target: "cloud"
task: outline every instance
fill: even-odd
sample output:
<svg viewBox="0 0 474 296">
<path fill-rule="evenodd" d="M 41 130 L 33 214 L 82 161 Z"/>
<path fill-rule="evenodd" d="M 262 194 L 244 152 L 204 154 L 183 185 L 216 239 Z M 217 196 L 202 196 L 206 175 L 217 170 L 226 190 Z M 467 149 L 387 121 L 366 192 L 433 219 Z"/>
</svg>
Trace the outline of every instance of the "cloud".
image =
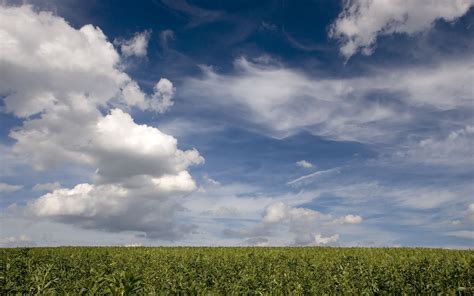
<svg viewBox="0 0 474 296">
<path fill-rule="evenodd" d="M 332 168 L 334 169 L 330 169 L 322 171 L 318 171 L 299 177 L 293 180 L 287 182 L 286 184 L 289 185 L 293 186 L 304 185 L 311 181 L 312 179 L 328 174 L 339 171 L 339 168 Z"/>
<path fill-rule="evenodd" d="M 316 234 L 314 238 L 314 244 L 317 245 L 325 245 L 337 242 L 339 239 L 339 235 L 337 234 L 330 236 L 325 237 L 320 234 Z"/>
<path fill-rule="evenodd" d="M 222 185 L 221 184 L 221 183 L 205 174 L 203 177 L 203 179 L 206 185 L 213 187 L 218 186 Z"/>
<path fill-rule="evenodd" d="M 466 220 L 470 221 L 474 221 L 474 203 L 470 203 L 466 212 L 465 219 L 466 217 Z"/>
<path fill-rule="evenodd" d="M 263 217 L 262 222 L 267 224 L 271 224 L 276 223 L 287 221 L 308 220 L 327 219 L 328 216 L 316 211 L 308 209 L 302 208 L 294 208 L 287 205 L 282 202 L 276 202 L 278 203 L 271 204 L 266 210 Z"/>
<path fill-rule="evenodd" d="M 65 188 L 58 189 L 44 195 L 28 204 L 27 212 L 35 217 L 51 219 L 58 222 L 75 225 L 87 229 L 97 229 L 110 232 L 133 231 L 148 238 L 155 238 L 174 241 L 183 238 L 194 231 L 197 226 L 179 221 L 179 215 L 184 209 L 180 204 L 180 199 L 183 193 L 187 193 L 195 188 L 195 184 L 188 173 L 183 177 L 164 177 L 150 180 L 149 184 L 134 189 L 121 184 L 106 184 L 102 185 L 86 184 L 79 184 L 71 189 Z"/>
<path fill-rule="evenodd" d="M 57 110 L 64 105 L 75 104 L 77 108 L 87 109 L 87 105 L 98 105 L 103 106 L 115 99 L 131 107 L 163 111 L 164 107 L 169 106 L 170 97 L 173 93 L 169 81 L 165 80 L 158 82 L 154 94 L 150 96 L 142 92 L 135 81 L 122 71 L 120 56 L 100 29 L 91 25 L 86 25 L 78 30 L 72 27 L 63 19 L 48 12 L 34 12 L 31 6 L 10 7 L 0 6 L 2 49 L 0 56 L 0 73 L 2 77 L 0 81 L 0 93 L 6 96 L 4 100 L 6 110 L 20 117 L 28 117 L 35 114 Z"/>
<path fill-rule="evenodd" d="M 162 0 L 161 2 L 165 5 L 171 9 L 178 11 L 190 17 L 190 22 L 187 27 L 195 27 L 201 24 L 216 21 L 220 19 L 225 15 L 224 11 L 216 11 L 204 9 L 189 3 L 185 0 Z"/>
<path fill-rule="evenodd" d="M 304 168 L 309 168 L 313 167 L 313 164 L 305 160 L 299 160 L 301 161 L 297 161 L 296 164 L 298 166 Z"/>
<path fill-rule="evenodd" d="M 376 42 L 378 36 L 388 35 L 396 33 L 402 33 L 410 35 L 430 29 L 437 20 L 443 19 L 444 21 L 451 22 L 464 15 L 474 3 L 472 0 L 462 0 L 450 1 L 436 0 L 416 1 L 404 0 L 382 1 L 377 0 L 373 1 L 369 0 L 346 0 L 342 11 L 335 22 L 331 25 L 330 36 L 341 40 L 341 46 L 340 51 L 347 59 L 359 51 L 368 56 L 373 52 Z"/>
<path fill-rule="evenodd" d="M 333 220 L 332 223 L 344 225 L 356 224 L 360 224 L 363 220 L 362 216 L 349 214 L 343 217 Z"/>
<path fill-rule="evenodd" d="M 128 57 L 132 56 L 141 57 L 146 57 L 147 53 L 148 44 L 151 36 L 151 30 L 147 30 L 142 32 L 137 32 L 131 39 L 127 40 L 122 40 L 120 39 L 115 42 L 118 45 L 120 45 L 120 49 L 123 56 Z"/>
<path fill-rule="evenodd" d="M 15 185 L 1 182 L 0 185 L 0 192 L 8 192 L 6 193 L 18 191 L 22 189 L 24 187 L 21 185 Z"/>
<path fill-rule="evenodd" d="M 474 203 L 470 203 L 467 207 L 467 210 L 463 211 L 463 217 L 462 219 L 452 220 L 451 223 L 453 225 L 471 225 L 474 221 Z"/>
<path fill-rule="evenodd" d="M 413 162 L 453 167 L 472 167 L 474 164 L 473 147 L 474 149 L 474 126 L 468 125 L 462 128 L 452 131 L 446 136 L 439 135 L 435 136 L 431 136 L 421 140 L 417 143 L 411 144 L 407 150 L 400 150 L 397 154 L 398 157 Z"/>
<path fill-rule="evenodd" d="M 223 217 L 228 214 L 225 218 L 231 218 L 237 213 L 242 217 L 254 217 L 260 219 L 261 211 L 268 205 L 275 200 L 269 196 L 263 196 L 259 193 L 262 188 L 240 183 L 222 184 L 219 185 L 208 182 L 204 178 L 204 182 L 197 191 L 193 192 L 191 196 L 184 201 L 183 206 L 199 217 L 203 212 L 207 215 L 217 215 Z"/>
<path fill-rule="evenodd" d="M 336 234 L 329 237 L 324 237 L 320 234 L 314 235 L 314 232 L 324 230 L 328 232 L 330 231 L 334 231 L 331 226 L 337 224 L 341 225 L 360 224 L 362 221 L 362 217 L 357 215 L 350 214 L 333 220 L 331 215 L 324 214 L 314 210 L 298 207 L 291 207 L 282 202 L 277 202 L 267 207 L 263 215 L 262 223 L 264 225 L 287 224 L 290 232 L 294 234 L 294 244 L 299 245 L 308 245 L 312 244 L 319 245 L 323 245 L 336 242 L 339 238 L 339 234 Z"/>
<path fill-rule="evenodd" d="M 178 202 L 171 199 L 191 192 L 197 188 L 195 182 L 186 170 L 189 165 L 202 163 L 203 159 L 196 150 L 181 151 L 177 148 L 177 140 L 171 136 L 161 133 L 158 129 L 144 125 L 137 125 L 130 116 L 119 109 L 112 109 L 111 113 L 101 118 L 90 128 L 90 132 L 84 140 L 88 144 L 75 152 L 79 153 L 83 159 L 87 159 L 87 164 L 97 168 L 95 176 L 96 184 L 80 184 L 71 189 L 63 188 L 44 195 L 37 200 L 29 204 L 28 209 L 34 216 L 47 218 L 88 228 L 95 228 L 110 231 L 142 231 L 149 237 L 158 237 L 172 240 L 182 237 L 177 231 L 189 231 L 194 230 L 173 221 L 175 213 L 182 210 Z M 62 149 L 72 149 L 67 146 Z M 159 218 L 154 217 L 160 213 Z"/>
<path fill-rule="evenodd" d="M 0 237 L 0 247 L 5 248 L 27 247 L 35 246 L 36 245 L 30 238 L 25 235 L 19 235 L 21 236 L 16 236 Z"/>
<path fill-rule="evenodd" d="M 48 219 L 82 227 L 110 231 L 134 231 L 143 236 L 171 240 L 178 239 L 194 231 L 195 226 L 189 223 L 181 223 L 178 217 L 183 208 L 180 204 L 182 197 L 198 188 L 187 170 L 189 166 L 202 163 L 204 158 L 194 149 L 183 151 L 178 148 L 176 139 L 154 127 L 143 124 L 137 124 L 127 111 L 134 108 L 162 113 L 173 105 L 172 99 L 175 89 L 172 83 L 164 77 L 157 82 L 151 95 L 143 93 L 136 82 L 124 72 L 119 55 L 100 29 L 91 25 L 86 25 L 78 30 L 72 27 L 63 19 L 48 12 L 35 12 L 30 6 L 12 7 L 0 6 L 0 35 L 4 46 L 0 52 L 0 93 L 5 94 L 6 111 L 22 119 L 22 125 L 11 130 L 9 136 L 15 140 L 12 149 L 13 153 L 26 159 L 38 171 L 66 165 L 74 165 L 94 171 L 90 182 L 76 185 L 71 188 L 48 188 L 52 191 L 28 203 L 25 214 L 38 218 Z M 44 185 L 36 188 L 47 189 Z"/>
<path fill-rule="evenodd" d="M 101 181 L 124 181 L 134 176 L 150 175 L 153 176 L 161 176 L 165 174 L 176 174 L 184 170 L 190 165 L 203 163 L 204 160 L 196 150 L 180 151 L 177 147 L 177 140 L 172 136 L 162 133 L 159 129 L 145 125 L 139 125 L 135 123 L 130 115 L 118 109 L 113 109 L 110 114 L 102 118 L 95 124 L 95 128 L 90 141 L 90 146 L 83 150 L 88 151 L 88 156 L 98 169 L 97 174 Z"/>
<path fill-rule="evenodd" d="M 34 191 L 52 191 L 61 188 L 61 184 L 59 182 L 55 182 L 53 183 L 39 183 L 34 185 L 32 189 Z"/>
<path fill-rule="evenodd" d="M 469 201 L 470 193 L 473 189 L 473 185 L 468 182 L 450 186 L 449 188 L 434 185 L 430 186 L 415 185 L 400 187 L 401 186 L 382 184 L 378 182 L 370 181 L 372 182 L 365 182 L 346 184 L 333 183 L 313 191 L 313 196 L 318 197 L 327 194 L 339 197 L 343 199 L 345 204 L 349 206 L 367 202 L 372 204 L 382 201 L 386 205 L 388 202 L 392 206 L 408 209 L 418 210 L 439 209 L 444 208 L 457 203 Z"/>
<path fill-rule="evenodd" d="M 438 117 L 428 115 L 447 110 L 472 110 L 472 94 L 470 86 L 474 68 L 471 63 L 465 63 L 465 60 L 443 61 L 437 65 L 423 66 L 414 66 L 398 69 L 378 69 L 362 76 L 351 78 L 312 78 L 301 72 L 275 63 L 255 63 L 243 58 L 235 60 L 235 71 L 230 74 L 218 74 L 210 68 L 203 68 L 204 74 L 201 78 L 188 78 L 182 87 L 182 95 L 209 104 L 228 112 L 228 116 L 236 117 L 240 120 L 254 124 L 266 133 L 278 137 L 288 136 L 302 131 L 306 131 L 325 138 L 342 141 L 357 141 L 367 143 L 386 143 L 395 140 L 401 132 L 410 132 L 419 117 L 434 124 L 439 124 Z"/>
<path fill-rule="evenodd" d="M 283 36 L 284 36 L 291 46 L 297 49 L 308 52 L 318 51 L 323 52 L 323 51 L 327 51 L 330 49 L 328 46 L 307 41 L 302 42 L 298 40 L 293 36 L 286 30 L 282 28 L 281 32 Z M 265 23 L 262 23 L 262 27 L 263 25 Z M 266 28 L 265 25 L 264 28 Z"/>
<path fill-rule="evenodd" d="M 466 230 L 459 230 L 461 231 L 457 231 L 447 232 L 446 235 L 451 236 L 453 236 L 468 239 L 474 239 L 474 231 Z"/>
<path fill-rule="evenodd" d="M 325 238 L 321 236 L 320 231 L 329 232 L 334 232 L 336 225 L 358 224 L 362 222 L 362 217 L 354 215 L 349 215 L 339 218 L 334 219 L 331 215 L 322 213 L 311 209 L 300 207 L 291 206 L 281 201 L 270 203 L 264 210 L 260 223 L 247 228 L 243 228 L 236 230 L 226 228 L 223 233 L 226 237 L 259 239 L 264 238 L 268 239 L 272 237 L 277 233 L 281 234 L 286 229 L 290 237 L 293 237 L 293 242 L 288 241 L 282 244 L 305 245 L 320 245 L 333 243 L 339 239 L 339 234 L 334 235 L 329 238 Z"/>
<path fill-rule="evenodd" d="M 162 78 L 154 87 L 154 91 L 151 102 L 151 109 L 156 111 L 160 113 L 163 113 L 169 109 L 174 103 L 172 99 L 175 93 L 175 89 L 172 83 L 168 79 Z"/>
</svg>

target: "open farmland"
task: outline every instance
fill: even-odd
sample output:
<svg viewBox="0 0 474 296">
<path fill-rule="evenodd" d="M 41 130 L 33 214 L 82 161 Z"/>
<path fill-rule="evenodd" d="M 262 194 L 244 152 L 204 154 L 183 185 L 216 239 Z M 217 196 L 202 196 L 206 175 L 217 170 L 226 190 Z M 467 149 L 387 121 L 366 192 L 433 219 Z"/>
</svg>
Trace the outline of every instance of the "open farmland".
<svg viewBox="0 0 474 296">
<path fill-rule="evenodd" d="M 31 248 L 1 249 L 2 258 L 0 295 L 35 294 L 106 295 L 160 294 L 211 295 L 253 294 L 262 295 L 324 295 L 347 294 L 365 295 L 384 294 L 409 295 L 421 294 L 462 295 L 473 295 L 472 285 L 474 280 L 474 253 L 469 250 L 414 249 L 326 248 L 155 248 L 139 247 L 135 248 L 113 247 L 92 248 L 86 247 L 61 247 L 57 248 Z"/>
</svg>

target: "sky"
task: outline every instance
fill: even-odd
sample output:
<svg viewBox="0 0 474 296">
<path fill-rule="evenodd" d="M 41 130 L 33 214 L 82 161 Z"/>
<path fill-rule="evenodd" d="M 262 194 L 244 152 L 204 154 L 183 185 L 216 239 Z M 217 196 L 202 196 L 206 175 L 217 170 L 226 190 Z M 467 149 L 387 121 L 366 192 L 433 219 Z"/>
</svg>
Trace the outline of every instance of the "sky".
<svg viewBox="0 0 474 296">
<path fill-rule="evenodd" d="M 153 246 L 329 246 L 474 248 L 474 0 L 390 0 L 213 1 L 169 0 L 114 1 L 108 0 L 42 0 L 32 1 L 0 0 L 0 247 L 84 245 Z"/>
</svg>

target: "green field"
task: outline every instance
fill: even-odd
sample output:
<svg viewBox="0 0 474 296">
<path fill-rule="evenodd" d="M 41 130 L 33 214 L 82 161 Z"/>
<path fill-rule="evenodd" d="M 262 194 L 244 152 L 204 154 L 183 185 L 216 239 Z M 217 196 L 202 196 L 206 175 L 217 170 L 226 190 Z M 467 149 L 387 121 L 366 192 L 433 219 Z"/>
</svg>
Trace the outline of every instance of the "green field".
<svg viewBox="0 0 474 296">
<path fill-rule="evenodd" d="M 474 269 L 474 251 L 423 249 L 315 248 L 144 248 L 109 247 L 105 248 L 62 247 L 58 248 L 34 248 L 0 249 L 2 255 L 0 295 L 35 294 L 58 295 L 128 295 L 132 294 L 231 295 L 241 294 L 296 295 L 334 295 L 339 294 L 371 295 L 375 294 L 406 295 L 424 294 L 435 295 L 473 295 Z"/>
</svg>

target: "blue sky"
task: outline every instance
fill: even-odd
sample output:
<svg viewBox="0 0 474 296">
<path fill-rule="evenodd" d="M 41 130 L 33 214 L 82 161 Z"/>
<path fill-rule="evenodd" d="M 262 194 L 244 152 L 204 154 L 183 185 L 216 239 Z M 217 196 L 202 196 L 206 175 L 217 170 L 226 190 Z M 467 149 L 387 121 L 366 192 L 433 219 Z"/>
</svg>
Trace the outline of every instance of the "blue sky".
<svg viewBox="0 0 474 296">
<path fill-rule="evenodd" d="M 0 124 L 1 173 L 0 178 L 0 246 L 109 245 L 161 245 L 410 246 L 472 248 L 474 237 L 474 190 L 473 1 L 367 1 L 185 1 L 0 1 Z"/>
</svg>

